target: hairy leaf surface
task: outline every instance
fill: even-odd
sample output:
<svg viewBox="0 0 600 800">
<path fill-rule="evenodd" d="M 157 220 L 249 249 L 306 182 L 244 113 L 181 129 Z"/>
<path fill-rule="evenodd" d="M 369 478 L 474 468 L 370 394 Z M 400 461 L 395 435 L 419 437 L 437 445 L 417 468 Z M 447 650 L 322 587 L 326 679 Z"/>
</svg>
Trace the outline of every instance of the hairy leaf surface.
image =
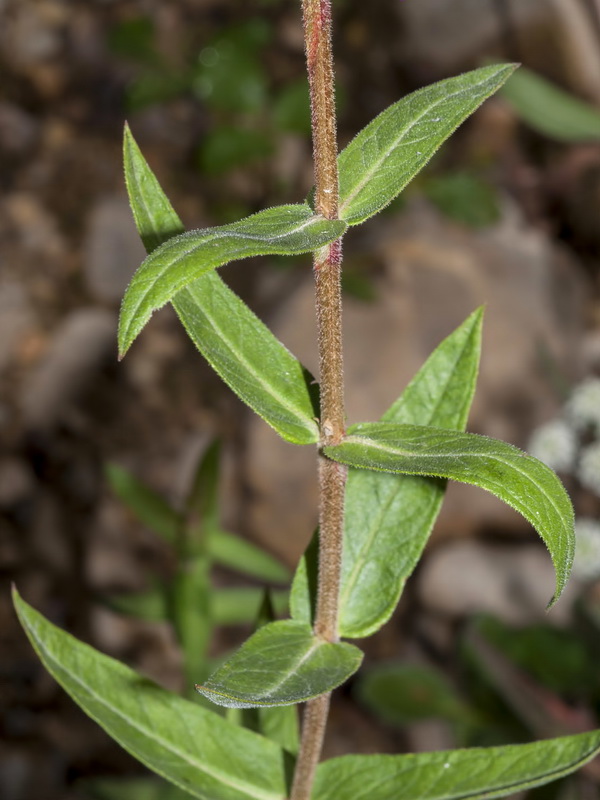
<svg viewBox="0 0 600 800">
<path fill-rule="evenodd" d="M 577 770 L 600 752 L 600 730 L 587 733 L 519 745 L 436 752 L 400 756 L 386 755 L 345 756 L 324 762 L 318 768 L 312 800 L 435 800 L 488 800 L 509 795 L 556 780 Z"/>
<path fill-rule="evenodd" d="M 208 272 L 171 298 L 174 307 L 193 342 L 213 368 L 235 393 L 285 439 L 299 445 L 318 442 L 318 403 L 313 378 L 271 332 L 227 286 L 215 272 Z M 182 225 L 127 128 L 124 143 L 125 170 L 129 196 L 136 224 L 146 248 L 151 251 L 181 229 Z M 304 220 L 314 219 L 304 206 L 296 206 L 294 214 L 299 214 Z M 218 250 L 226 240 L 232 246 L 242 240 L 231 238 L 215 242 Z"/>
<path fill-rule="evenodd" d="M 201 800 L 282 800 L 287 796 L 283 752 L 275 743 L 228 722 L 216 714 L 167 691 L 120 663 L 104 655 L 57 628 L 21 599 L 15 589 L 14 603 L 21 622 L 34 648 L 47 669 L 76 702 L 121 745 L 149 768 Z"/>
<path fill-rule="evenodd" d="M 314 213 L 307 204 L 270 207 L 238 222 L 220 227 L 190 231 L 171 238 L 150 253 L 133 277 L 123 298 L 119 328 L 119 352 L 122 357 L 150 318 L 151 314 L 171 300 L 176 294 L 202 275 L 233 260 L 269 254 L 290 255 L 311 252 L 340 237 L 347 226 L 341 220 L 328 220 Z"/>
<path fill-rule="evenodd" d="M 491 492 L 523 515 L 536 529 L 550 551 L 556 574 L 556 590 L 549 607 L 556 602 L 566 583 L 571 569 L 575 547 L 573 510 L 570 500 L 558 478 L 547 466 L 512 445 L 483 436 L 425 426 L 382 423 L 365 423 L 350 427 L 346 440 L 339 445 L 324 448 L 325 453 L 335 460 L 354 467 L 407 474 L 428 475 L 476 485 Z"/>
<path fill-rule="evenodd" d="M 406 580 L 417 564 L 441 508 L 446 482 L 433 478 L 376 474 L 366 470 L 350 470 L 346 489 L 344 543 L 340 597 L 339 635 L 351 638 L 369 636 L 389 620 L 398 602 Z M 431 425 L 464 431 L 474 392 L 480 356 L 482 311 L 478 310 L 438 347 L 415 376 L 401 396 L 382 417 L 381 422 Z"/>
<path fill-rule="evenodd" d="M 330 691 L 340 685 L 358 669 L 362 660 L 362 652 L 352 645 L 344 643 L 328 643 L 314 635 L 309 625 L 291 620 L 269 623 L 261 628 L 229 659 L 209 678 L 205 685 L 196 687 L 199 692 L 219 705 L 236 708 L 288 705 L 308 700 Z"/>
<path fill-rule="evenodd" d="M 512 63 L 485 67 L 431 85 L 410 94 L 381 113 L 361 131 L 339 155 L 340 203 L 340 217 L 349 225 L 360 224 L 387 206 L 425 165 L 454 130 L 506 81 L 516 67 Z"/>
<path fill-rule="evenodd" d="M 446 483 L 438 479 L 413 476 L 388 475 L 365 470 L 349 470 L 346 488 L 343 560 L 340 592 L 339 635 L 350 638 L 361 638 L 372 634 L 388 621 L 398 602 L 406 580 L 417 564 L 441 507 Z M 384 422 L 429 424 L 460 430 L 464 429 L 474 392 L 480 355 L 482 311 L 480 308 L 438 346 L 397 400 L 382 417 Z M 314 591 L 317 568 L 303 557 L 296 572 L 291 597 L 292 617 L 304 621 L 311 622 L 311 595 Z M 313 592 L 309 587 L 309 569 L 313 577 Z"/>
</svg>

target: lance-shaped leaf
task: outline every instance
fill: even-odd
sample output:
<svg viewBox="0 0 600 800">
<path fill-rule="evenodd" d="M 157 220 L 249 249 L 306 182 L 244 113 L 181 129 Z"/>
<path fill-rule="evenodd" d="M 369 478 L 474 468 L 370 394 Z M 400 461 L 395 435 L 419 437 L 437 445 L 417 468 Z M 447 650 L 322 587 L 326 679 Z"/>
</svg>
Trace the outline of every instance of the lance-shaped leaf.
<svg viewBox="0 0 600 800">
<path fill-rule="evenodd" d="M 397 605 L 406 580 L 416 566 L 440 510 L 445 490 L 445 481 L 429 478 L 378 474 L 368 470 L 350 470 L 346 487 L 344 537 L 339 613 L 339 633 L 342 637 L 361 638 L 372 634 L 387 622 Z M 382 417 L 385 422 L 422 424 L 464 430 L 476 383 L 481 343 L 481 327 L 483 312 L 479 309 L 437 347 L 398 399 Z M 303 557 L 296 573 L 291 596 L 292 617 L 310 622 L 310 566 Z"/>
<path fill-rule="evenodd" d="M 133 277 L 123 299 L 119 328 L 119 350 L 122 357 L 149 319 L 152 313 L 170 301 L 176 294 L 202 275 L 233 260 L 269 254 L 290 255 L 311 252 L 340 237 L 347 227 L 341 220 L 329 220 L 317 215 L 305 204 L 272 207 L 235 223 L 219 227 L 192 231 L 173 237 L 157 248 L 147 257 Z"/>
<path fill-rule="evenodd" d="M 515 68 L 513 64 L 489 66 L 434 84 L 410 94 L 381 113 L 358 134 L 339 155 L 340 199 L 340 217 L 350 225 L 362 223 L 388 205 L 423 167 L 455 129 L 507 80 Z"/>
<path fill-rule="evenodd" d="M 389 755 L 344 756 L 326 761 L 319 767 L 311 800 L 434 800 L 488 800 L 509 795 L 550 782 L 574 772 L 600 752 L 600 731 L 518 745 L 437 752 L 397 756 Z"/>
<path fill-rule="evenodd" d="M 566 92 L 535 73 L 522 67 L 511 78 L 503 88 L 502 93 L 523 120 L 535 130 L 554 139 L 566 142 L 600 141 L 600 111 L 595 107 L 584 102 L 575 96 Z"/>
<path fill-rule="evenodd" d="M 476 485 L 492 493 L 522 514 L 536 529 L 547 546 L 553 561 L 556 574 L 556 591 L 548 606 L 555 604 L 567 582 L 573 559 L 575 542 L 573 509 L 567 494 L 555 473 L 542 463 L 512 445 L 480 435 L 463 433 L 433 427 L 384 423 L 365 423 L 350 427 L 346 440 L 339 445 L 324 448 L 325 453 L 333 459 L 353 467 L 415 475 L 428 475 Z"/>
<path fill-rule="evenodd" d="M 255 622 L 264 597 L 264 590 L 258 587 L 238 587 L 225 589 L 212 589 L 211 600 L 213 618 L 216 624 L 226 625 L 249 624 Z M 287 611 L 288 597 L 288 591 L 271 591 L 270 595 L 276 615 L 282 615 Z"/>
<path fill-rule="evenodd" d="M 287 705 L 303 702 L 333 690 L 359 669 L 363 654 L 358 648 L 346 643 L 333 643 L 327 642 L 314 635 L 309 625 L 291 620 L 269 623 L 260 629 L 244 643 L 240 649 L 217 670 L 204 685 L 196 687 L 199 692 L 219 705 L 235 708 L 246 708 Z"/>
<path fill-rule="evenodd" d="M 35 650 L 47 669 L 79 705 L 121 745 L 149 768 L 201 800 L 283 800 L 287 795 L 284 756 L 282 751 L 275 743 L 226 721 L 214 713 L 163 689 L 124 665 L 104 655 L 57 628 L 22 600 L 15 589 L 14 603 L 21 622 Z"/>
<path fill-rule="evenodd" d="M 207 543 L 208 551 L 216 563 L 260 580 L 278 583 L 288 583 L 290 578 L 289 570 L 275 558 L 256 545 L 231 533 L 219 529 L 212 532 Z"/>
<path fill-rule="evenodd" d="M 298 444 L 317 443 L 319 434 L 315 418 L 319 414 L 316 387 L 311 376 L 275 336 L 226 285 L 215 272 L 209 272 L 172 298 L 173 305 L 194 344 L 215 370 L 234 392 L 285 439 Z M 174 233 L 182 230 L 182 225 L 127 128 L 124 143 L 124 158 L 128 192 L 137 227 L 147 249 L 152 251 Z M 309 220 L 315 219 L 305 206 L 295 206 L 296 213 Z M 314 232 L 311 222 L 306 230 Z M 230 243 L 242 240 L 228 239 Z"/>
<path fill-rule="evenodd" d="M 117 464 L 111 463 L 106 466 L 106 475 L 111 488 L 119 498 L 140 521 L 170 544 L 174 544 L 182 522 L 181 517 L 160 495 L 137 478 L 130 472 Z"/>
</svg>

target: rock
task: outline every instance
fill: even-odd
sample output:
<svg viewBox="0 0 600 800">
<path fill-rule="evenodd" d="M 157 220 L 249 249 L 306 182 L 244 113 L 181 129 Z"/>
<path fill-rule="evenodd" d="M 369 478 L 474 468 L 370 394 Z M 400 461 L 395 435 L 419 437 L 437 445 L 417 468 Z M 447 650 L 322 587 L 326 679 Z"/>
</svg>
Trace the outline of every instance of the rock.
<svg viewBox="0 0 600 800">
<path fill-rule="evenodd" d="M 0 36 L 0 44 L 10 62 L 19 69 L 23 70 L 53 58 L 59 54 L 61 47 L 61 28 L 68 13 L 63 5 L 52 0 L 47 0 L 42 3 L 29 3 L 13 2 L 10 14 L 6 15 Z"/>
<path fill-rule="evenodd" d="M 476 234 L 442 218 L 428 206 L 418 202 L 401 214 L 382 221 L 364 248 L 384 263 L 386 275 L 376 285 L 377 302 L 365 303 L 347 297 L 344 302 L 345 375 L 348 421 L 376 420 L 397 397 L 434 348 L 478 306 L 485 303 L 484 342 L 478 389 L 468 428 L 522 446 L 538 423 L 555 415 L 560 405 L 540 352 L 565 375 L 577 374 L 582 328 L 585 282 L 577 265 L 541 233 L 525 227 L 514 209 L 507 208 L 501 224 Z M 317 491 L 313 448 L 291 448 L 260 420 L 253 417 L 249 430 L 248 480 L 254 496 L 249 513 L 252 534 L 292 562 L 303 549 L 316 523 Z M 455 535 L 467 535 L 483 525 L 528 529 L 518 516 L 486 492 L 452 484 L 437 529 Z M 308 273 L 305 282 L 277 311 L 271 328 L 311 371 L 317 375 L 313 287 Z"/>
<path fill-rule="evenodd" d="M 34 478 L 30 469 L 24 461 L 13 456 L 8 456 L 0 461 L 0 508 L 10 508 L 25 500 L 31 495 L 34 490 Z"/>
<path fill-rule="evenodd" d="M 547 615 L 544 610 L 554 591 L 554 571 L 550 557 L 543 547 L 535 545 L 516 546 L 495 545 L 474 541 L 463 541 L 442 546 L 427 556 L 417 578 L 418 596 L 427 609 L 449 617 L 462 617 L 477 613 L 490 613 L 510 624 L 523 625 L 544 620 L 560 626 L 568 623 L 573 605 L 581 588 L 572 579 L 555 608 Z"/>
<path fill-rule="evenodd" d="M 493 3 L 479 0 L 456 0 L 450 5 L 444 0 L 420 0 L 416 2 L 397 1 L 397 9 L 404 27 L 406 42 L 410 55 L 406 54 L 406 58 L 426 63 L 430 69 L 445 76 L 451 75 L 456 69 L 475 62 L 480 55 L 485 54 L 489 57 L 491 51 L 503 37 L 502 22 L 495 11 Z M 519 29 L 541 21 L 549 12 L 548 3 L 540 0 L 519 0 L 515 3 L 510 3 L 508 11 L 513 25 Z"/>
<path fill-rule="evenodd" d="M 427 719 L 419 722 L 415 722 L 409 725 L 406 731 L 408 741 L 407 748 L 409 752 L 414 753 L 449 750 L 455 748 L 457 744 L 456 738 L 453 734 L 451 724 L 443 720 L 435 719 Z"/>
<path fill-rule="evenodd" d="M 64 238 L 60 232 L 55 218 L 31 192 L 16 192 L 9 195 L 4 202 L 3 212 L 14 228 L 19 240 L 19 244 L 27 251 L 33 254 L 41 254 L 46 258 L 50 257 L 64 259 L 68 249 Z"/>
<path fill-rule="evenodd" d="M 30 151 L 37 141 L 39 129 L 35 118 L 17 106 L 4 102 L 0 102 L 0 150 L 12 157 L 23 155 Z"/>
<path fill-rule="evenodd" d="M 70 404 L 76 399 L 95 373 L 109 357 L 116 358 L 116 338 L 117 318 L 113 312 L 91 308 L 85 308 L 73 312 L 64 320 L 55 334 L 49 349 L 41 361 L 23 384 L 21 405 L 25 422 L 31 428 L 39 429 L 51 427 L 68 413 Z"/>
<path fill-rule="evenodd" d="M 0 283 L 0 375 L 12 361 L 21 339 L 33 325 L 34 316 L 32 307 L 28 296 L 23 285 L 14 280 L 4 278 Z"/>
<path fill-rule="evenodd" d="M 85 556 L 85 566 L 86 580 L 93 589 L 101 592 L 116 591 L 144 591 L 144 575 L 130 537 L 127 533 L 124 508 L 116 501 L 107 501 L 100 506 L 96 518 L 90 528 Z"/>
<path fill-rule="evenodd" d="M 497 2 L 477 0 L 456 0 L 450 4 L 443 0 L 420 0 L 416 2 L 396 1 L 404 32 L 404 58 L 425 82 L 446 77 L 462 70 L 474 67 L 484 59 L 516 60 L 596 102 L 600 99 L 600 58 L 595 27 L 585 0 L 503 0 L 503 14 L 499 14 Z"/>
<path fill-rule="evenodd" d="M 36 499 L 30 533 L 30 544 L 32 556 L 42 564 L 46 570 L 67 578 L 75 568 L 75 555 L 68 537 L 67 528 L 64 511 L 56 497 L 52 492 L 43 489 L 38 492 Z"/>
<path fill-rule="evenodd" d="M 84 278 L 91 295 L 99 301 L 110 303 L 119 303 L 133 274 L 146 256 L 145 250 L 136 229 L 130 209 L 126 199 L 120 196 L 111 196 L 103 199 L 91 211 L 84 248 L 85 257 Z"/>
</svg>

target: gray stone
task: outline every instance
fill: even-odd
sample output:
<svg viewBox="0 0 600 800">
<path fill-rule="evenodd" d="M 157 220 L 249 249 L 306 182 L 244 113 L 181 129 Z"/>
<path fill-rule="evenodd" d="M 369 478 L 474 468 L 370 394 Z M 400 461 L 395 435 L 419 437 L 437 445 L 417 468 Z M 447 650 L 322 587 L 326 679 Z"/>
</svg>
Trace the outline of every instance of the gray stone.
<svg viewBox="0 0 600 800">
<path fill-rule="evenodd" d="M 410 54 L 415 58 L 449 74 L 454 68 L 472 60 L 482 53 L 488 53 L 491 46 L 501 38 L 502 31 L 493 0 L 454 0 L 451 4 L 444 0 L 419 0 L 415 2 L 397 0 L 397 9 L 404 26 L 406 41 Z M 549 0 L 518 0 L 508 4 L 509 11 L 516 26 L 521 27 L 541 18 L 549 13 Z"/>
<path fill-rule="evenodd" d="M 10 155 L 21 155 L 27 153 L 34 145 L 38 137 L 39 127 L 34 117 L 17 106 L 4 102 L 0 102 L 0 150 Z"/>
<path fill-rule="evenodd" d="M 116 335 L 117 321 L 116 314 L 105 309 L 85 308 L 71 313 L 62 323 L 56 332 L 48 351 L 26 380 L 22 388 L 21 406 L 25 423 L 32 428 L 49 428 L 70 410 L 70 406 L 108 358 L 116 358 Z"/>
<path fill-rule="evenodd" d="M 550 557 L 544 548 L 535 544 L 523 546 L 493 545 L 476 541 L 465 541 L 443 545 L 427 556 L 418 575 L 418 593 L 421 601 L 427 609 L 451 617 L 461 617 L 484 612 L 490 613 L 511 624 L 526 624 L 543 620 L 559 625 L 567 624 L 580 588 L 574 580 L 569 583 L 561 599 L 548 615 L 545 610 L 554 590 L 554 571 Z"/>
<path fill-rule="evenodd" d="M 95 299 L 109 303 L 119 303 L 130 279 L 146 255 L 143 245 L 137 232 L 127 200 L 120 196 L 111 196 L 103 199 L 94 207 L 90 215 L 84 249 L 85 264 L 84 275 L 88 289 Z"/>
<path fill-rule="evenodd" d="M 600 100 L 600 52 L 589 6 L 585 0 L 503 0 L 505 19 L 501 18 L 495 0 L 420 0 L 416 1 L 395 0 L 404 31 L 403 56 L 416 71 L 429 79 L 445 78 L 460 70 L 474 67 L 484 59 L 506 60 L 517 57 L 529 66 L 593 101 Z M 508 53 L 505 38 L 506 19 L 509 21 L 518 52 Z"/>
<path fill-rule="evenodd" d="M 19 283 L 10 279 L 0 280 L 0 377 L 14 359 L 16 350 L 22 338 L 31 328 L 34 322 L 33 310 L 28 296 L 23 286 Z"/>
<path fill-rule="evenodd" d="M 30 469 L 24 461 L 13 456 L 8 456 L 0 461 L 0 507 L 8 508 L 26 499 L 34 491 L 34 478 Z"/>
</svg>

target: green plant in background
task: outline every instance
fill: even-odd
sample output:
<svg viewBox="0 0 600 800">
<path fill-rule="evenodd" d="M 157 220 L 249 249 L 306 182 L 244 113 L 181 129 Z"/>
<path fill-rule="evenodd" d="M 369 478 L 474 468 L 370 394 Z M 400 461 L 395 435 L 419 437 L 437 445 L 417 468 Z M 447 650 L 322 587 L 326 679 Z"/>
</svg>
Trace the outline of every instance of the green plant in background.
<svg viewBox="0 0 600 800">
<path fill-rule="evenodd" d="M 258 587 L 232 588 L 216 588 L 211 585 L 211 568 L 215 565 L 227 568 L 247 577 L 272 584 L 281 585 L 289 582 L 288 570 L 261 549 L 247 541 L 221 528 L 218 511 L 218 443 L 209 447 L 199 462 L 193 482 L 182 512 L 175 510 L 162 498 L 120 466 L 110 465 L 107 470 L 108 479 L 114 491 L 139 519 L 171 546 L 175 556 L 175 568 L 172 580 L 162 582 L 158 576 L 153 577 L 153 587 L 146 592 L 113 595 L 107 598 L 108 605 L 122 613 L 154 621 L 170 621 L 182 648 L 187 687 L 193 689 L 193 682 L 210 671 L 208 650 L 214 625 L 253 624 L 257 619 L 264 599 L 264 590 Z M 287 607 L 287 592 L 279 590 L 271 595 L 277 609 L 281 612 Z"/>
<path fill-rule="evenodd" d="M 303 0 L 306 46 L 312 113 L 315 177 L 314 203 L 274 207 L 230 225 L 186 233 L 127 129 L 125 137 L 125 171 L 134 217 L 149 254 L 131 282 L 122 305 L 118 346 L 123 357 L 154 311 L 170 301 L 200 352 L 237 395 L 291 444 L 316 446 L 320 492 L 319 533 L 294 576 L 290 618 L 264 624 L 197 689 L 203 696 L 237 712 L 234 720 L 168 691 L 57 629 L 14 592 L 17 611 L 31 642 L 48 669 L 90 716 L 145 765 L 195 797 L 214 800 L 355 800 L 359 797 L 375 800 L 498 797 L 542 784 L 574 771 L 600 751 L 600 731 L 525 744 L 412 755 L 347 755 L 319 763 L 331 692 L 359 669 L 363 654 L 357 646 L 340 640 L 362 638 L 376 632 L 393 614 L 405 582 L 420 557 L 441 506 L 447 478 L 474 484 L 497 495 L 532 523 L 548 547 L 556 569 L 555 603 L 566 584 L 574 554 L 573 509 L 558 479 L 548 467 L 508 444 L 464 432 L 478 369 L 482 314 L 477 310 L 440 345 L 380 421 L 345 426 L 341 334 L 341 240 L 348 227 L 361 224 L 387 206 L 429 160 L 444 140 L 513 73 L 514 65 L 489 66 L 414 92 L 378 115 L 338 156 L 336 149 L 329 3 L 325 0 Z M 257 255 L 290 255 L 313 252 L 319 337 L 320 377 L 318 391 L 312 376 L 223 282 L 214 270 L 230 261 Z M 288 708 L 306 700 L 298 757 L 264 726 L 256 732 L 256 715 L 274 707 Z"/>
<path fill-rule="evenodd" d="M 531 128 L 542 134 L 558 141 L 572 142 L 598 141 L 600 137 L 600 110 L 592 106 L 554 85 L 534 72 L 521 67 L 504 86 L 502 93 L 518 114 Z"/>
<path fill-rule="evenodd" d="M 573 389 L 560 415 L 536 429 L 530 439 L 529 450 L 539 459 L 556 471 L 574 477 L 581 487 L 600 499 L 600 379 L 591 376 Z M 575 528 L 578 547 L 573 569 L 578 578 L 589 581 L 600 579 L 600 519 L 589 516 L 576 519 Z"/>
<path fill-rule="evenodd" d="M 295 81 L 281 88 L 274 86 L 263 62 L 263 53 L 271 38 L 271 26 L 261 17 L 252 17 L 242 24 L 230 27 L 204 44 L 196 58 L 189 57 L 183 66 L 172 67 L 157 50 L 153 23 L 147 16 L 120 23 L 111 33 L 108 41 L 113 52 L 135 64 L 137 73 L 128 86 L 126 96 L 127 107 L 132 112 L 188 94 L 200 100 L 209 115 L 210 126 L 197 151 L 196 164 L 206 176 L 219 176 L 234 168 L 263 160 L 273 152 L 278 132 L 286 132 L 310 137 L 310 108 L 308 88 L 305 81 Z"/>
<path fill-rule="evenodd" d="M 215 665 L 215 659 L 209 657 L 209 648 L 216 626 L 264 623 L 285 612 L 289 593 L 280 589 L 265 590 L 256 586 L 217 589 L 211 582 L 212 565 L 225 568 L 251 579 L 276 585 L 289 584 L 289 571 L 266 552 L 222 528 L 219 517 L 218 495 L 220 443 L 215 442 L 208 447 L 199 460 L 182 510 L 175 509 L 159 495 L 120 466 L 111 463 L 106 470 L 108 482 L 115 493 L 135 516 L 166 543 L 173 552 L 174 570 L 170 579 L 156 575 L 151 576 L 151 588 L 143 592 L 113 594 L 103 599 L 107 606 L 120 613 L 153 622 L 167 622 L 172 625 L 182 651 L 186 693 L 194 695 L 194 681 L 207 677 Z M 84 790 L 96 800 L 175 800 L 189 795 L 174 786 L 151 778 L 129 779 L 104 779 L 85 781 Z M 261 709 L 257 718 L 246 717 L 244 725 L 258 731 L 264 731 L 292 752 L 297 752 L 298 722 L 295 707 Z"/>
</svg>

